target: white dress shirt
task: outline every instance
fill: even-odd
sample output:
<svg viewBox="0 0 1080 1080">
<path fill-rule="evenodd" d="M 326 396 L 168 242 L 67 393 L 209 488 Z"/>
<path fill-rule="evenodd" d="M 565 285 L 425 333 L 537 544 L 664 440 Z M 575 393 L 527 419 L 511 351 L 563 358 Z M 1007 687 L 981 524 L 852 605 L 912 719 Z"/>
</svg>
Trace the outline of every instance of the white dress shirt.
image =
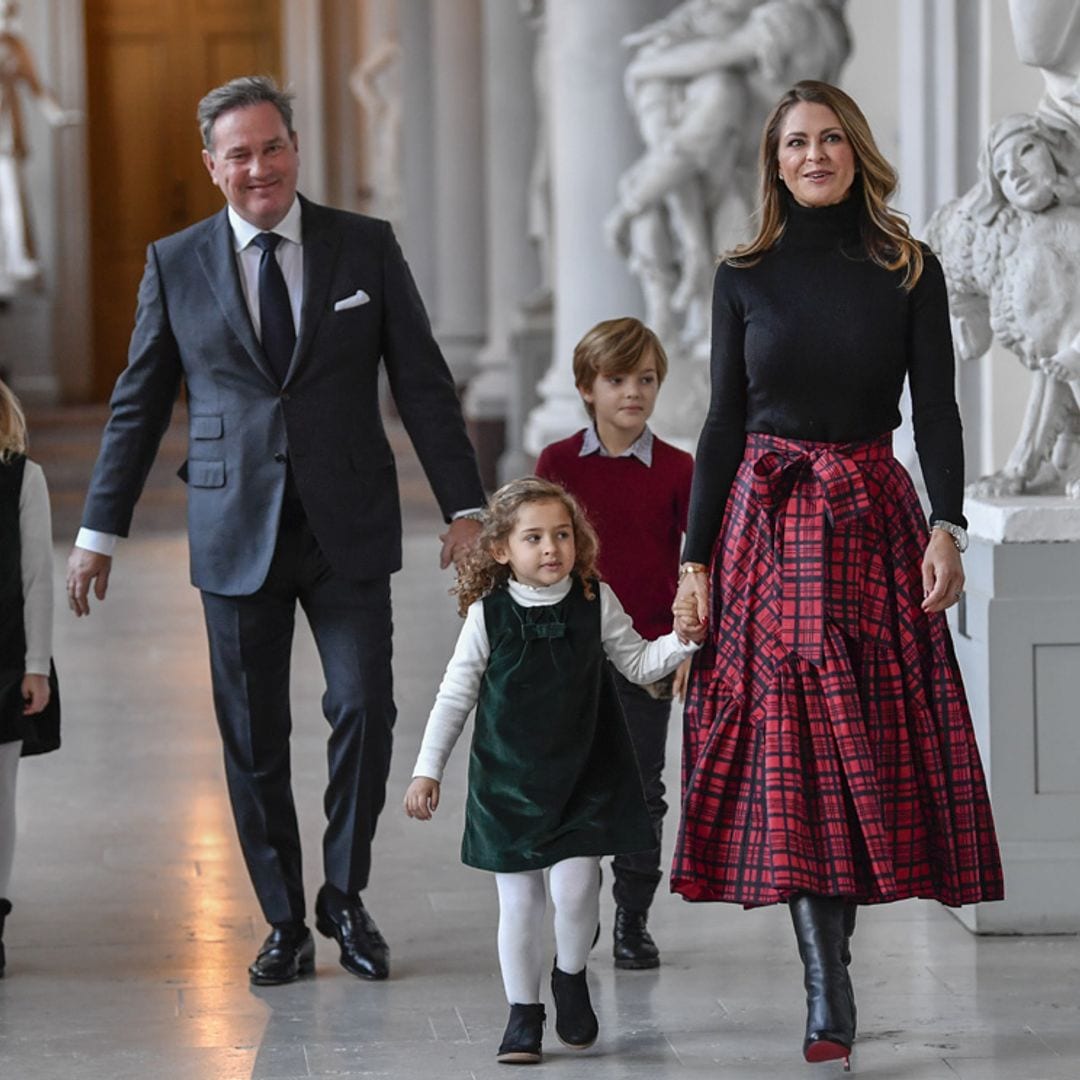
<svg viewBox="0 0 1080 1080">
<path fill-rule="evenodd" d="M 292 205 L 282 221 L 271 231 L 283 237 L 275 252 L 288 290 L 295 329 L 299 337 L 303 282 L 302 217 L 299 199 L 294 198 Z M 261 323 L 258 292 L 258 268 L 262 251 L 251 242 L 262 231 L 244 219 L 229 205 L 227 212 L 233 238 L 241 287 L 256 337 L 261 338 Z M 75 543 L 80 548 L 109 556 L 113 554 L 118 539 L 117 535 L 84 528 L 79 529 Z"/>
<path fill-rule="evenodd" d="M 480 686 L 491 653 L 481 599 L 470 605 L 452 657 L 447 667 L 427 723 L 413 774 L 441 781 L 445 765 L 477 700 Z M 631 682 L 645 684 L 661 678 L 699 648 L 696 644 L 682 645 L 674 632 L 652 641 L 645 640 L 634 630 L 632 622 L 609 585 L 601 582 L 599 586 L 601 635 L 604 651 L 616 669 Z M 514 601 L 522 606 L 547 606 L 557 603 L 569 593 L 573 581 L 568 577 L 554 585 L 534 588 L 510 579 L 507 586 Z"/>
</svg>

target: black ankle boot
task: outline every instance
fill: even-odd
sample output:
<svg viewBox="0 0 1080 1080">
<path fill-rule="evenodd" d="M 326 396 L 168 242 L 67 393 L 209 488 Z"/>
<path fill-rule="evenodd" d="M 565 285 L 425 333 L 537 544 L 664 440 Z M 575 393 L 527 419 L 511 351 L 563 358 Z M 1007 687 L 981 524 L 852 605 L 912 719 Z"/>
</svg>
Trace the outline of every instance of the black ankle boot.
<svg viewBox="0 0 1080 1080">
<path fill-rule="evenodd" d="M 3 942 L 4 924 L 7 916 L 12 910 L 12 905 L 9 900 L 0 897 L 0 977 L 3 977 L 6 964 L 6 959 Z"/>
<path fill-rule="evenodd" d="M 613 946 L 614 966 L 619 969 L 633 970 L 650 969 L 659 966 L 660 960 L 659 951 L 647 928 L 647 912 L 635 912 L 617 906 L 615 917 L 613 936 Z"/>
<path fill-rule="evenodd" d="M 804 1058 L 810 1062 L 844 1059 L 845 1069 L 850 1068 L 849 1055 L 854 1040 L 855 1018 L 853 989 L 844 959 L 846 914 L 844 901 L 839 898 L 800 894 L 788 901 L 804 971 L 804 982 L 807 994 L 807 1024 L 803 1048 Z"/>
<path fill-rule="evenodd" d="M 542 1059 L 541 1047 L 543 1026 L 546 1018 L 545 1010 L 543 1004 L 511 1004 L 509 1019 L 497 1055 L 497 1062 L 513 1064 L 526 1064 L 539 1063 Z"/>
<path fill-rule="evenodd" d="M 587 981 L 586 969 L 574 974 L 567 974 L 554 965 L 552 971 L 551 984 L 556 1012 L 555 1028 L 557 1036 L 563 1044 L 572 1049 L 584 1050 L 594 1043 L 598 1034 L 598 1021 L 591 1005 Z"/>
</svg>

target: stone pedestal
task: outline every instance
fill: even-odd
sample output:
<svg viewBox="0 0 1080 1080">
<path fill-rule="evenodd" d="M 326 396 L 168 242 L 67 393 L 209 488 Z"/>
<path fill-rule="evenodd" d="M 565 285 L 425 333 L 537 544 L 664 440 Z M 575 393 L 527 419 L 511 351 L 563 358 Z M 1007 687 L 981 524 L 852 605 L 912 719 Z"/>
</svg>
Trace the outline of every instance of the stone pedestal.
<svg viewBox="0 0 1080 1080">
<path fill-rule="evenodd" d="M 951 616 L 956 651 L 963 674 L 988 779 L 1005 869 L 1006 901 L 960 909 L 956 914 L 969 929 L 981 933 L 1080 933 L 1080 504 L 1063 498 L 1027 497 L 1020 499 L 969 499 L 965 506 L 972 543 L 965 558 L 966 594 Z"/>
</svg>

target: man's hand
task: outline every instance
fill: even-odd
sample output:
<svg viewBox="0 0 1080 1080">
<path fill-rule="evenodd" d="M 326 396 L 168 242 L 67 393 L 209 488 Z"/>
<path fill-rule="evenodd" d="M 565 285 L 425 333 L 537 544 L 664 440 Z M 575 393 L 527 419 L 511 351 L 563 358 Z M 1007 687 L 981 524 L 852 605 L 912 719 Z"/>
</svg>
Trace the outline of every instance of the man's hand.
<svg viewBox="0 0 1080 1080">
<path fill-rule="evenodd" d="M 90 614 L 89 592 L 92 583 L 94 594 L 99 601 L 103 601 L 106 597 L 112 557 L 74 546 L 68 560 L 66 586 L 69 607 L 77 617 Z"/>
<path fill-rule="evenodd" d="M 418 776 L 412 780 L 406 792 L 404 800 L 404 808 L 407 815 L 418 820 L 429 820 L 438 807 L 440 792 L 440 783 L 428 777 Z"/>
<path fill-rule="evenodd" d="M 451 561 L 459 566 L 467 551 L 477 539 L 482 528 L 481 523 L 471 518 L 459 518 L 451 522 L 446 532 L 438 537 L 442 542 L 442 547 L 440 555 L 440 568 L 445 569 L 450 565 Z"/>
</svg>

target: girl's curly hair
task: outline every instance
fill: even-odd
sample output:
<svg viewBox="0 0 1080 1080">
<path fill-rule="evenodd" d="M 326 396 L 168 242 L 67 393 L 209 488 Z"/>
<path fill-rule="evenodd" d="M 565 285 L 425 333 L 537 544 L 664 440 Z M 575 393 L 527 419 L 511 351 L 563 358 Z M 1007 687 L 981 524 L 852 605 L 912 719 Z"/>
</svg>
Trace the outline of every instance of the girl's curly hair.
<svg viewBox="0 0 1080 1080">
<path fill-rule="evenodd" d="M 559 485 L 535 476 L 530 476 L 509 482 L 491 495 L 485 512 L 482 531 L 464 559 L 451 593 L 458 597 L 458 613 L 464 617 L 469 606 L 506 583 L 510 576 L 510 567 L 495 560 L 494 547 L 507 541 L 515 525 L 521 508 L 526 504 L 553 501 L 561 502 L 570 516 L 575 540 L 575 563 L 573 571 L 582 582 L 587 598 L 593 599 L 595 595 L 590 583 L 598 576 L 596 566 L 598 543 L 596 535 L 576 499 Z"/>
</svg>

